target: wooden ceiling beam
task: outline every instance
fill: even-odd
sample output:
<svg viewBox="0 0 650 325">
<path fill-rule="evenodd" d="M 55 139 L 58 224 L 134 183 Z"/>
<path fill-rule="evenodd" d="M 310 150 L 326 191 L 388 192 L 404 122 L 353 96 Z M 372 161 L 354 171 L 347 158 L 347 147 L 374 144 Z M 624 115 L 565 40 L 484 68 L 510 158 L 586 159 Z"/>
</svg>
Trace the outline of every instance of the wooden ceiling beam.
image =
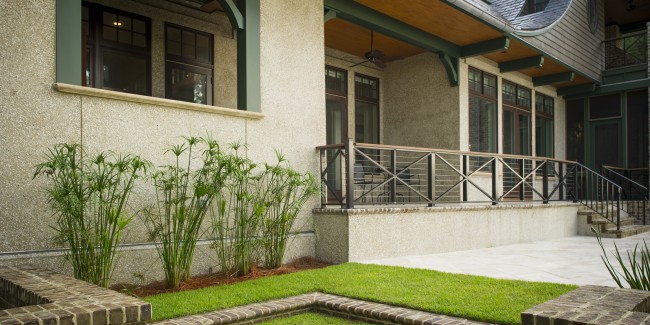
<svg viewBox="0 0 650 325">
<path fill-rule="evenodd" d="M 325 0 L 325 8 L 336 12 L 337 17 L 380 33 L 431 52 L 438 53 L 442 52 L 452 57 L 457 58 L 461 57 L 461 51 L 460 47 L 450 42 L 384 14 L 352 1 L 346 0 Z"/>
<path fill-rule="evenodd" d="M 508 50 L 510 42 L 508 36 L 502 37 L 468 45 L 461 47 L 461 57 L 468 57 L 486 54 L 494 52 L 502 52 Z"/>
<path fill-rule="evenodd" d="M 574 81 L 575 73 L 571 71 L 563 72 L 543 76 L 533 77 L 532 79 L 534 86 L 541 86 L 564 82 L 569 82 Z"/>
<path fill-rule="evenodd" d="M 533 68 L 541 68 L 544 63 L 544 57 L 541 55 L 537 56 L 534 56 L 521 59 L 503 62 L 499 63 L 500 72 L 503 73 Z"/>
</svg>

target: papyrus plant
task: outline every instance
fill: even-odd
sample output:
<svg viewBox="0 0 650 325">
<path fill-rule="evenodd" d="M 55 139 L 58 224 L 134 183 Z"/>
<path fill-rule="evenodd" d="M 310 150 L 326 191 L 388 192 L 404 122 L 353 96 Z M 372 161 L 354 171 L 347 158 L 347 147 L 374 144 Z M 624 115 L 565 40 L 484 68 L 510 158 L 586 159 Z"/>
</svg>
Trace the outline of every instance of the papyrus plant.
<svg viewBox="0 0 650 325">
<path fill-rule="evenodd" d="M 190 277 L 190 271 L 197 241 L 201 234 L 202 224 L 206 214 L 214 198 L 222 189 L 228 170 L 223 163 L 223 154 L 217 142 L 213 139 L 190 137 L 184 143 L 171 147 L 167 152 L 175 156 L 175 164 L 163 166 L 153 174 L 152 178 L 155 186 L 157 201 L 157 206 L 146 211 L 146 223 L 151 239 L 155 241 L 158 253 L 164 268 L 166 283 L 168 287 L 177 287 L 180 282 Z"/>
<path fill-rule="evenodd" d="M 71 263 L 76 278 L 105 287 L 109 286 L 117 249 L 120 242 L 122 231 L 133 218 L 126 211 L 128 200 L 137 179 L 144 175 L 149 163 L 137 156 L 129 155 L 113 155 L 109 153 L 100 153 L 94 157 L 85 157 L 82 147 L 77 144 L 58 144 L 49 150 L 43 163 L 36 165 L 34 176 L 45 175 L 49 181 L 46 187 L 48 201 L 56 217 L 56 225 L 51 227 L 57 232 L 57 240 L 68 248 L 65 257 Z"/>
<path fill-rule="evenodd" d="M 262 213 L 263 222 L 261 227 L 260 248 L 262 262 L 266 268 L 273 268 L 280 267 L 285 253 L 290 233 L 303 206 L 310 197 L 319 191 L 318 183 L 312 173 L 301 173 L 293 169 L 281 152 L 276 151 L 277 162 L 273 165 L 265 164 L 263 169 L 252 185 L 256 186 L 254 192 L 256 196 L 254 210 Z"/>
</svg>

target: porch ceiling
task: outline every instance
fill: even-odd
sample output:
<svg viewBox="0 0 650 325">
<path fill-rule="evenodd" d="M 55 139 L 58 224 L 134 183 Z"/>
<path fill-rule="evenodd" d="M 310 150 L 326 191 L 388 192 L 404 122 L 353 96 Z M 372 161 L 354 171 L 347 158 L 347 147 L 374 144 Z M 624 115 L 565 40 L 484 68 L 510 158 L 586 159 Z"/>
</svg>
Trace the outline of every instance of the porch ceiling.
<svg viewBox="0 0 650 325">
<path fill-rule="evenodd" d="M 386 15 L 459 46 L 465 46 L 503 37 L 503 33 L 464 13 L 450 6 L 439 0 L 409 0 L 408 2 L 379 0 L 354 0 L 359 4 Z M 370 50 L 370 33 L 367 28 L 336 18 L 325 23 L 325 46 L 361 57 Z M 400 56 L 404 58 L 422 53 L 422 49 L 375 32 L 374 48 L 382 51 L 388 56 Z M 536 51 L 516 40 L 511 38 L 508 50 L 503 52 L 493 52 L 482 56 L 498 63 L 506 62 L 541 55 Z M 553 75 L 570 70 L 558 62 L 546 56 L 545 61 L 541 68 L 518 70 L 523 74 L 533 77 Z M 573 81 L 555 84 L 556 87 L 572 86 L 592 82 L 586 77 L 576 74 Z"/>
</svg>

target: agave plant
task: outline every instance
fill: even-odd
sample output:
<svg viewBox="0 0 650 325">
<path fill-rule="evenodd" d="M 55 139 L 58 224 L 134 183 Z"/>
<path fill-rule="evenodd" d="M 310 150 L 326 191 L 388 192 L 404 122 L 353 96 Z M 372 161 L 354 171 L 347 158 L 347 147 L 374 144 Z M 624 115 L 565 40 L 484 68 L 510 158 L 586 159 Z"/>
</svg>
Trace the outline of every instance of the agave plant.
<svg viewBox="0 0 650 325">
<path fill-rule="evenodd" d="M 622 271 L 615 270 L 614 265 L 610 260 L 603 245 L 601 236 L 593 227 L 592 230 L 597 236 L 598 243 L 603 253 L 601 258 L 612 278 L 620 288 L 624 288 L 621 278 L 625 281 L 630 288 L 634 289 L 650 291 L 650 251 L 644 239 L 642 247 L 636 244 L 633 250 L 627 250 L 625 259 L 614 242 L 614 250 L 612 253 L 616 262 Z"/>
</svg>

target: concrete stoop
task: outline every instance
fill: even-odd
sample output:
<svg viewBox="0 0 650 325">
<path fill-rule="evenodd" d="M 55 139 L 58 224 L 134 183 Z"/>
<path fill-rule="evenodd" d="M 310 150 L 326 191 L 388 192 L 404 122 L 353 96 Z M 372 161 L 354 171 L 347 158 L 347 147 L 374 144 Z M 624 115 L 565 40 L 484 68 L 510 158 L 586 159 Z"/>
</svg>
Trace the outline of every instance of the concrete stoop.
<svg viewBox="0 0 650 325">
<path fill-rule="evenodd" d="M 617 230 L 616 224 L 607 219 L 601 214 L 585 208 L 581 208 L 578 212 L 578 235 L 585 236 L 597 236 L 591 229 L 592 227 L 598 231 L 603 238 L 623 238 L 647 232 L 650 230 L 650 225 L 640 225 L 635 217 L 621 216 L 621 227 Z M 609 217 L 612 219 L 613 213 L 610 213 Z"/>
</svg>

